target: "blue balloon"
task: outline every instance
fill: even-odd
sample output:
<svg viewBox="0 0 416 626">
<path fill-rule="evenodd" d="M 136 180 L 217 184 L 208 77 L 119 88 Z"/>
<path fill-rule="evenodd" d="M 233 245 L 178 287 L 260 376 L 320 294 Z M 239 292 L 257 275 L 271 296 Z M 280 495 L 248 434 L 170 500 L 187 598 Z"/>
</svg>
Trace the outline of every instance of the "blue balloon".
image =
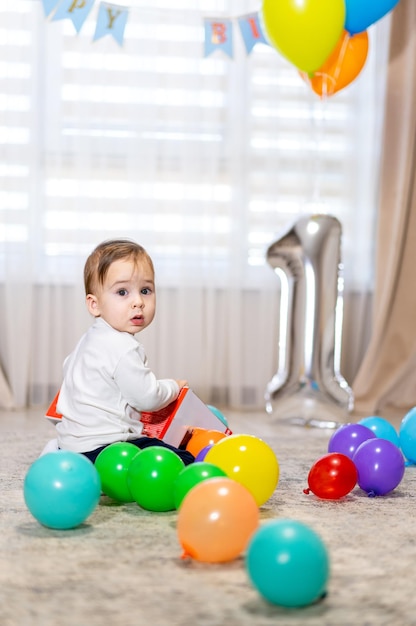
<svg viewBox="0 0 416 626">
<path fill-rule="evenodd" d="M 412 464 L 416 464 L 416 407 L 413 407 L 404 417 L 401 423 L 399 431 L 399 436 L 400 446 L 404 455 Z"/>
<path fill-rule="evenodd" d="M 394 444 L 386 439 L 376 438 L 367 441 L 361 444 L 355 453 L 352 459 L 356 467 L 358 475 L 357 484 L 370 496 L 380 496 L 385 495 L 395 489 L 401 481 L 404 475 L 405 469 L 405 462 L 401 450 Z"/>
<path fill-rule="evenodd" d="M 393 425 L 385 419 L 381 417 L 377 416 L 369 416 L 361 419 L 358 423 L 363 425 L 372 430 L 377 437 L 385 439 L 390 441 L 398 447 L 400 447 L 399 435 Z"/>
<path fill-rule="evenodd" d="M 249 577 L 253 585 L 266 600 L 274 604 L 286 607 L 299 607 L 308 605 L 323 597 L 326 593 L 326 587 L 329 576 L 329 556 L 324 542 L 316 532 L 306 525 L 298 521 L 287 519 L 280 519 L 268 522 L 259 528 L 253 535 L 248 545 L 246 553 L 246 566 Z"/>
<path fill-rule="evenodd" d="M 24 480 L 24 499 L 27 507 L 35 519 L 44 526 L 55 529 L 69 529 L 80 525 L 93 511 L 97 505 L 101 494 L 101 484 L 98 472 L 92 462 L 81 454 L 63 450 L 45 454 L 36 460 L 29 468 Z"/>
<path fill-rule="evenodd" d="M 349 423 L 348 424 L 344 424 L 334 432 L 329 441 L 328 448 L 328 452 L 331 453 L 335 452 L 344 454 L 352 459 L 355 452 L 363 442 L 369 439 L 376 438 L 376 436 L 372 430 L 361 424 Z"/>
<path fill-rule="evenodd" d="M 345 0 L 346 16 L 345 25 L 345 29 L 352 35 L 365 31 L 371 25 L 380 19 L 388 13 L 398 4 L 399 0 Z"/>
<path fill-rule="evenodd" d="M 215 407 L 211 405 L 207 405 L 207 409 L 208 407 L 214 415 L 216 415 L 223 424 L 228 427 L 229 426 L 226 418 L 220 410 Z"/>
</svg>

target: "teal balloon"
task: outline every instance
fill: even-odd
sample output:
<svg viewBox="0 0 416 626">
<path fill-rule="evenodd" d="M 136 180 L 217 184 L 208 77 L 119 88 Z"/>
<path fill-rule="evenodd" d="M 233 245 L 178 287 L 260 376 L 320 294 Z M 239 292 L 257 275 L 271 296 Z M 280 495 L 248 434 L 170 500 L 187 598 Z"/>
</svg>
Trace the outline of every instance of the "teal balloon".
<svg viewBox="0 0 416 626">
<path fill-rule="evenodd" d="M 207 462 L 196 462 L 185 467 L 179 474 L 174 484 L 174 499 L 175 507 L 179 510 L 180 505 L 187 494 L 191 489 L 201 482 L 210 478 L 227 476 L 226 472 L 215 465 Z"/>
<path fill-rule="evenodd" d="M 329 557 L 327 549 L 321 537 L 312 529 L 299 521 L 288 519 L 280 519 L 266 523 L 255 532 L 250 541 L 246 553 L 246 567 L 250 579 L 253 585 L 264 599 L 273 604 L 290 608 L 306 606 L 322 598 L 326 593 L 330 569 Z"/>
<path fill-rule="evenodd" d="M 95 461 L 95 466 L 100 476 L 102 487 L 102 491 L 108 496 L 120 502 L 135 502 L 127 483 L 128 469 L 132 460 L 136 455 L 141 453 L 141 450 L 133 444 L 128 442 L 118 442 L 109 445 L 100 452 Z"/>
<path fill-rule="evenodd" d="M 60 450 L 42 455 L 29 468 L 24 480 L 24 499 L 27 507 L 33 516 L 38 522 L 47 527 L 61 530 L 75 528 L 85 521 L 97 506 L 101 493 L 101 484 L 99 474 L 92 462 L 83 455 L 73 452 Z"/>
<path fill-rule="evenodd" d="M 399 431 L 399 438 L 401 450 L 410 463 L 416 464 L 416 407 L 413 407 L 404 417 L 402 420 Z"/>
<path fill-rule="evenodd" d="M 160 446 L 152 446 L 142 450 L 131 462 L 128 470 L 127 483 L 134 500 L 144 509 L 157 512 L 175 510 L 174 493 L 174 484 L 180 472 L 184 469 L 185 465 L 180 457 L 171 450 Z"/>
<path fill-rule="evenodd" d="M 372 430 L 377 437 L 388 440 L 392 443 L 399 447 L 400 447 L 399 435 L 393 425 L 385 419 L 381 417 L 377 416 L 369 416 L 361 419 L 358 423 Z"/>
<path fill-rule="evenodd" d="M 214 406 L 210 405 L 207 405 L 207 408 L 209 408 L 213 414 L 217 416 L 220 421 L 227 427 L 229 426 L 226 418 L 220 410 Z"/>
</svg>

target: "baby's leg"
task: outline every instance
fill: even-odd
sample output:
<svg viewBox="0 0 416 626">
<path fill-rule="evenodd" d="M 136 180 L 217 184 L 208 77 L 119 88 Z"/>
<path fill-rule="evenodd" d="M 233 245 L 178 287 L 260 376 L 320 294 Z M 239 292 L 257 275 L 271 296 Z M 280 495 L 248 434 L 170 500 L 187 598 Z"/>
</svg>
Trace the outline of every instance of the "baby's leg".
<svg viewBox="0 0 416 626">
<path fill-rule="evenodd" d="M 157 438 L 147 437 L 141 437 L 134 440 L 130 440 L 129 443 L 135 444 L 138 448 L 142 449 L 153 446 L 163 447 L 171 450 L 181 458 L 185 465 L 188 465 L 194 462 L 195 458 L 190 452 L 186 450 L 182 450 L 168 444 L 161 440 Z"/>
</svg>

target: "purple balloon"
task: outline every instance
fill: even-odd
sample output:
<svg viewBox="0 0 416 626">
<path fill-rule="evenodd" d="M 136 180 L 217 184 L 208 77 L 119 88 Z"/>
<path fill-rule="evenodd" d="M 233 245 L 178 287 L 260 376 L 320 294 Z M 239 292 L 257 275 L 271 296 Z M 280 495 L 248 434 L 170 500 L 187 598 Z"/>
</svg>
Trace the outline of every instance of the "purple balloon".
<svg viewBox="0 0 416 626">
<path fill-rule="evenodd" d="M 360 424 L 352 423 L 343 425 L 333 433 L 328 445 L 328 452 L 330 453 L 334 452 L 341 453 L 352 459 L 355 452 L 362 443 L 368 440 L 377 438 L 376 434 L 369 428 Z"/>
<path fill-rule="evenodd" d="M 200 462 L 204 460 L 206 455 L 211 448 L 212 448 L 213 444 L 209 444 L 200 450 L 195 458 L 195 462 Z"/>
<path fill-rule="evenodd" d="M 405 470 L 405 461 L 401 450 L 394 444 L 388 440 L 377 438 L 362 443 L 356 451 L 353 457 L 353 461 L 356 466 L 358 474 L 357 484 L 370 496 L 377 496 L 384 495 L 396 488 L 403 478 Z"/>
</svg>

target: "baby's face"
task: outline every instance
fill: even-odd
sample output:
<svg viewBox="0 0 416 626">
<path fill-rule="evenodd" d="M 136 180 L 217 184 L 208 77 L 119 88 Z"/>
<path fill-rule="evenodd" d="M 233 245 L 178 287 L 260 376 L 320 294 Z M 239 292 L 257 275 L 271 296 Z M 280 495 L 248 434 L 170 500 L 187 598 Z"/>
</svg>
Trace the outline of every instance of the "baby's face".
<svg viewBox="0 0 416 626">
<path fill-rule="evenodd" d="M 155 313 L 156 301 L 154 275 L 151 267 L 146 262 L 138 264 L 130 260 L 117 260 L 109 268 L 103 284 L 98 287 L 95 294 L 87 294 L 87 304 L 89 312 L 96 317 L 101 317 L 116 330 L 129 333 L 133 335 L 147 327 L 153 320 Z"/>
</svg>

